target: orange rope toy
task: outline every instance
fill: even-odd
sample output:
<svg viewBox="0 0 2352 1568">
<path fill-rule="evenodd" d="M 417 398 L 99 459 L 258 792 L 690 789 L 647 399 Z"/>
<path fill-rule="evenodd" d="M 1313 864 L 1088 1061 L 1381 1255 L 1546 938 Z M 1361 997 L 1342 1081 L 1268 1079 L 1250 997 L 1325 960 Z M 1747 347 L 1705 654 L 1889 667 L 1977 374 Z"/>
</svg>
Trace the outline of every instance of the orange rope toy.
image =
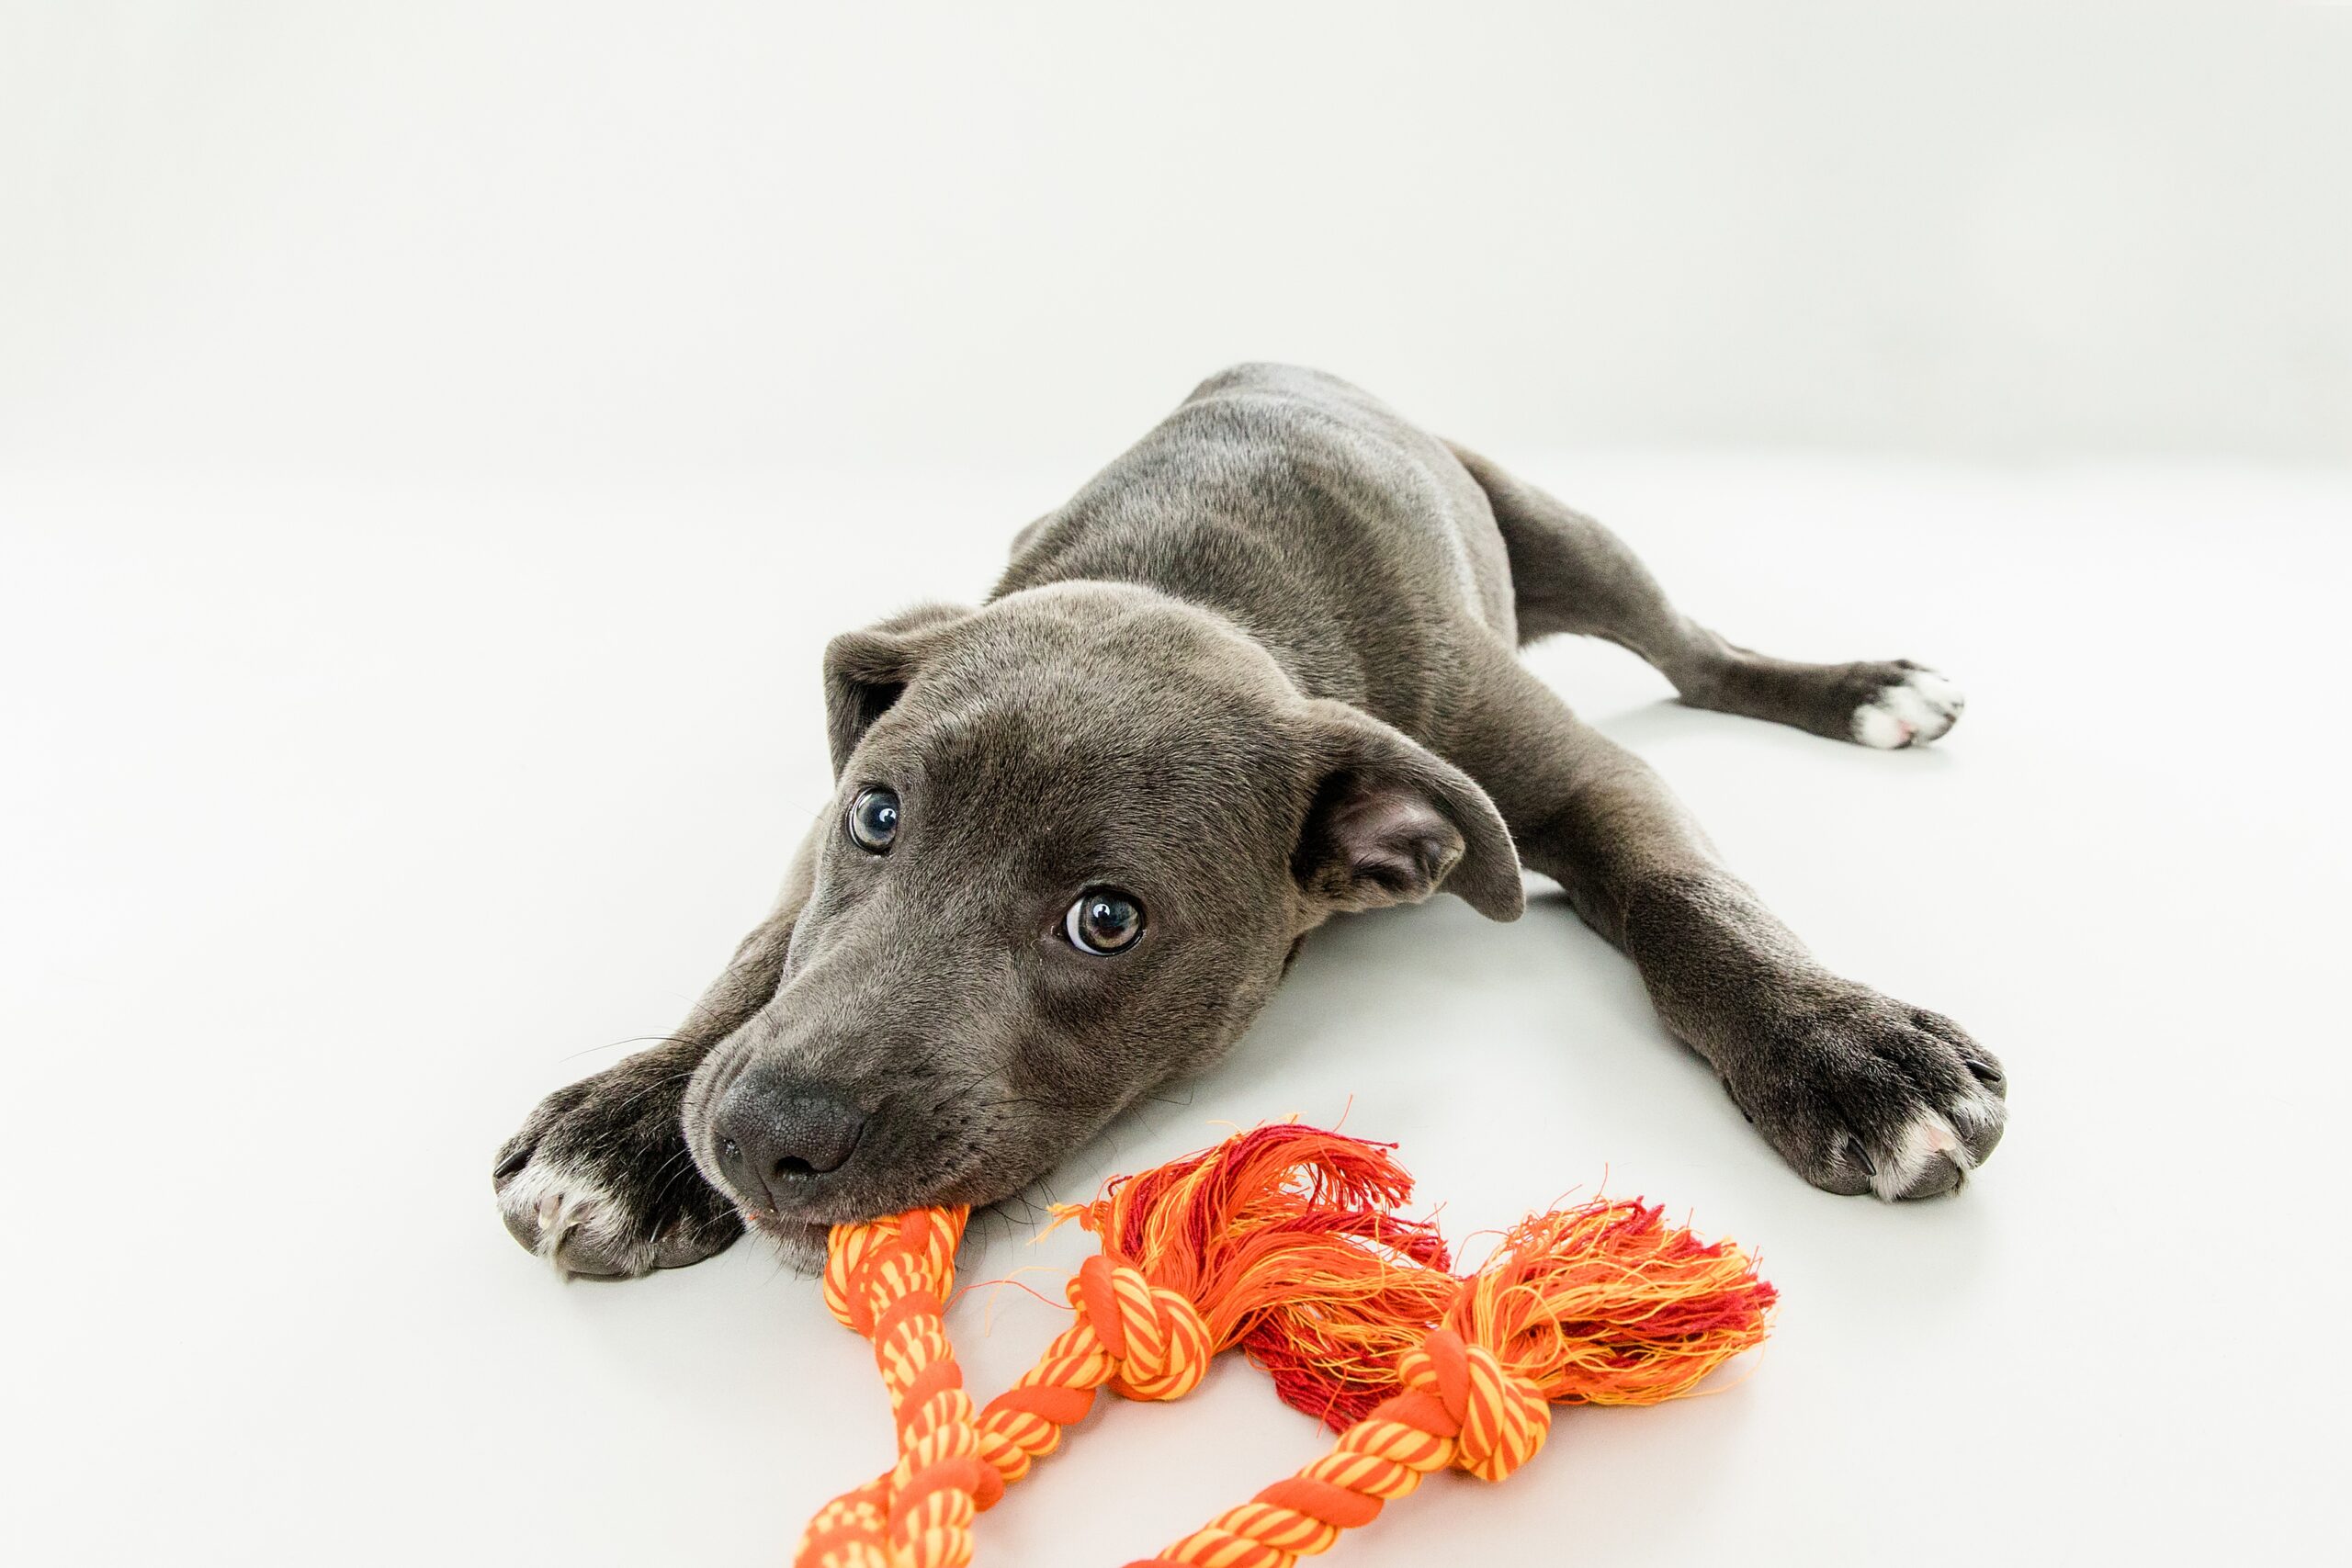
<svg viewBox="0 0 2352 1568">
<path fill-rule="evenodd" d="M 1457 1277 L 1432 1224 L 1397 1215 L 1412 1184 L 1384 1145 L 1286 1123 L 1241 1134 L 1207 1151 L 1110 1184 L 1092 1204 L 1061 1209 L 1102 1241 L 1067 1288 L 1076 1318 L 1005 1393 L 975 1411 L 940 1317 L 967 1211 L 928 1209 L 831 1232 L 824 1292 L 835 1316 L 870 1340 L 896 1416 L 899 1456 L 893 1470 L 819 1509 L 796 1551 L 795 1568 L 962 1568 L 973 1556 L 973 1522 L 1088 1412 L 1100 1387 L 1136 1399 L 1173 1399 L 1198 1385 L 1212 1354 L 1235 1346 L 1272 1375 L 1280 1397 L 1341 1432 L 1331 1452 L 1133 1568 L 1291 1568 L 1449 1465 L 1499 1481 L 1542 1447 L 1553 1403 L 1653 1404 L 1690 1391 L 1716 1366 L 1760 1342 L 1776 1295 L 1737 1247 L 1665 1224 L 1657 1206 L 1611 1201 L 1529 1216 L 1476 1273 Z"/>
</svg>

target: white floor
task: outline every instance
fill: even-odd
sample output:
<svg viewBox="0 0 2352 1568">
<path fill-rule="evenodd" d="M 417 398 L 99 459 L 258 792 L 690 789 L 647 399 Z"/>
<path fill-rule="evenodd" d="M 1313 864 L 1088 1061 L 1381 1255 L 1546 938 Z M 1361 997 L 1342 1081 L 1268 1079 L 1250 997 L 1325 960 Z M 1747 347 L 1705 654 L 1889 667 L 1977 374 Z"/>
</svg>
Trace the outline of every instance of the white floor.
<svg viewBox="0 0 2352 1568">
<path fill-rule="evenodd" d="M 761 908 L 825 779 L 814 660 L 826 635 L 918 597 L 978 595 L 1010 536 L 1080 474 L 787 476 L 622 490 L 0 475 L 5 1154 L 15 1215 L 4 1432 L 10 1558 L 22 1562 L 778 1562 L 816 1502 L 877 1466 L 888 1427 L 862 1347 L 756 1247 L 630 1285 L 561 1285 L 511 1243 L 490 1201 L 491 1151 L 540 1094 L 672 1024 Z M 2225 468 L 1975 470 L 1519 455 L 1521 468 L 1619 525 L 1690 608 L 1740 640 L 1798 657 L 1917 656 L 1963 682 L 1969 716 L 1936 750 L 1885 755 L 1668 705 L 1663 682 L 1611 649 L 1559 645 L 1535 656 L 1569 695 L 1676 783 L 1729 857 L 1832 964 L 1960 1018 L 2005 1057 L 2015 1082 L 2007 1145 L 1957 1199 L 1897 1209 L 1817 1194 L 1785 1172 L 1651 1016 L 1631 973 L 1552 897 L 1501 928 L 1452 900 L 1329 930 L 1236 1056 L 1182 1103 L 1149 1105 L 1066 1165 L 1059 1193 L 1292 1112 L 1396 1141 L 1458 1235 L 1606 1179 L 1758 1247 L 1786 1305 L 1770 1350 L 1721 1394 L 1656 1411 L 1566 1416 L 1543 1458 L 1506 1485 L 1436 1484 L 1339 1550 L 1364 1568 L 1443 1560 L 1624 1564 L 2289 1561 L 2341 1538 L 2346 1265 L 2343 591 L 2352 564 L 2352 479 Z M 1110 1409 L 983 1525 L 981 1561 L 1035 1568 L 1125 1562 L 1305 1461 L 1323 1440 L 1237 1363 L 1182 1406 Z M 1055 1326 L 1053 1311 L 1011 1288 L 967 1297 L 956 1319 L 976 1386 L 1000 1387 Z M 966 1273 L 1053 1288 L 1084 1242 L 988 1222 Z"/>
</svg>

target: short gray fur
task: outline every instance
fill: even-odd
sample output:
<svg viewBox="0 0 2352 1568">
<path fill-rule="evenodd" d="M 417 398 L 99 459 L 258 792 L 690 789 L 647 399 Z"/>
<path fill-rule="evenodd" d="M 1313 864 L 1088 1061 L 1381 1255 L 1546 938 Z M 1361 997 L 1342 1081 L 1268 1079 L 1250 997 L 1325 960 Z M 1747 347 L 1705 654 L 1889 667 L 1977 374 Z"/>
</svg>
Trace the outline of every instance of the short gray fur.
<svg viewBox="0 0 2352 1568">
<path fill-rule="evenodd" d="M 1559 882 L 1582 917 L 1634 962 L 1667 1026 L 1711 1063 L 1736 1102 L 1803 1178 L 1831 1191 L 1920 1198 L 1953 1190 L 2001 1137 L 2006 1084 L 1997 1061 L 1951 1021 L 1828 972 L 1727 870 L 1648 766 L 1585 724 L 1515 659 L 1514 647 L 1559 631 L 1608 637 L 1657 666 L 1687 702 L 1832 735 L 1900 745 L 1939 737 L 1959 715 L 1950 683 L 1906 661 L 1801 665 L 1739 649 L 1677 612 L 1638 560 L 1606 529 L 1329 376 L 1254 364 L 1219 373 L 1057 510 L 1020 533 L 1007 571 L 981 609 L 926 606 L 831 642 L 823 665 L 838 790 L 804 844 L 776 907 L 673 1039 L 548 1098 L 500 1152 L 495 1185 L 516 1238 L 571 1273 L 619 1277 L 696 1260 L 729 1244 L 746 1218 L 806 1263 L 828 1224 L 930 1201 L 992 1202 L 1020 1191 L 1138 1098 L 1214 1066 L 1261 1010 L 1304 935 L 1331 915 L 1453 892 L 1497 919 L 1521 913 L 1522 864 Z M 854 1151 L 835 1168 L 743 1179 L 734 1128 L 762 1149 L 822 1105 Z M 1144 938 L 1117 957 L 1089 956 L 1063 935 L 1062 913 L 1085 887 L 1126 889 L 1147 911 Z M 898 792 L 901 828 L 888 854 L 861 850 L 842 827 L 851 801 L 876 785 Z"/>
</svg>

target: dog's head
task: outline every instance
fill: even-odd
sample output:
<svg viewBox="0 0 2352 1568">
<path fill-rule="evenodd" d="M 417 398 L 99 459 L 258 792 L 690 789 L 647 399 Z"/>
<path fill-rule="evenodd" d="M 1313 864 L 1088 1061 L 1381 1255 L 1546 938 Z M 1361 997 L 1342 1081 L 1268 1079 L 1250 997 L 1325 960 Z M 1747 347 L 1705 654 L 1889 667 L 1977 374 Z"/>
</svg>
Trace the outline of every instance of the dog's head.
<svg viewBox="0 0 2352 1568">
<path fill-rule="evenodd" d="M 833 640 L 824 662 L 836 795 L 775 998 L 706 1059 L 686 1100 L 688 1142 L 702 1170 L 769 1235 L 805 1245 L 827 1225 L 928 1202 L 989 1202 L 1017 1192 L 1140 1095 L 1217 1060 L 1262 1008 L 1302 934 L 1335 912 L 1424 899 L 1442 885 L 1498 919 L 1522 908 L 1518 862 L 1497 810 L 1472 779 L 1399 733 L 1346 705 L 1305 699 L 1265 649 L 1212 614 L 1138 587 L 1068 584 L 1021 592 L 978 612 L 928 609 Z"/>
</svg>

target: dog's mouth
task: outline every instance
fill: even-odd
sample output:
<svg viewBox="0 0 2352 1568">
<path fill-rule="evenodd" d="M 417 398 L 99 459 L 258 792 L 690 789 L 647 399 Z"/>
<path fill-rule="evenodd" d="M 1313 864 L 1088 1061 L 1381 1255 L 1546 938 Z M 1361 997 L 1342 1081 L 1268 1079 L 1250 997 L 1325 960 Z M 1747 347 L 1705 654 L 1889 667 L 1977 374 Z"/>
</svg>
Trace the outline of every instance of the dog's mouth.
<svg viewBox="0 0 2352 1568">
<path fill-rule="evenodd" d="M 750 1229 L 786 1248 L 788 1253 L 798 1255 L 808 1251 L 821 1256 L 831 1226 L 826 1224 L 788 1218 L 772 1212 L 745 1208 L 739 1205 L 739 1210 Z"/>
<path fill-rule="evenodd" d="M 846 1194 L 796 1213 L 752 1206 L 736 1199 L 736 1209 L 750 1230 L 779 1246 L 790 1258 L 822 1258 L 832 1228 L 836 1224 L 856 1224 L 925 1205 L 984 1207 L 1020 1189 L 1022 1182 L 991 1184 L 974 1179 L 979 1162 L 976 1157 L 962 1160 L 948 1170 L 919 1185 L 921 1190 L 881 1200 L 872 1195 L 847 1201 Z"/>
</svg>

